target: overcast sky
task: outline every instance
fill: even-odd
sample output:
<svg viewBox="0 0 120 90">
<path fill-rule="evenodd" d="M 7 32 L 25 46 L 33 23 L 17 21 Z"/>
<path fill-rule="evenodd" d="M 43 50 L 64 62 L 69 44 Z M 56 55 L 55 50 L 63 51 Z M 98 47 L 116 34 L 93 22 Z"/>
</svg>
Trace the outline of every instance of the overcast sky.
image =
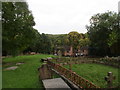
<svg viewBox="0 0 120 90">
<path fill-rule="evenodd" d="M 118 12 L 118 1 L 120 1 L 120 0 L 35 0 L 27 0 L 29 7 L 30 11 L 31 10 L 34 17 L 34 20 L 36 24 L 34 27 L 36 29 L 41 33 L 52 34 L 66 34 L 70 32 L 71 31 L 76 31 L 80 33 L 86 33 L 87 31 L 85 27 L 85 25 L 89 25 L 89 20 L 91 17 L 92 16 L 98 13 L 103 13 L 109 11 L 107 10 L 111 11 Z"/>
</svg>

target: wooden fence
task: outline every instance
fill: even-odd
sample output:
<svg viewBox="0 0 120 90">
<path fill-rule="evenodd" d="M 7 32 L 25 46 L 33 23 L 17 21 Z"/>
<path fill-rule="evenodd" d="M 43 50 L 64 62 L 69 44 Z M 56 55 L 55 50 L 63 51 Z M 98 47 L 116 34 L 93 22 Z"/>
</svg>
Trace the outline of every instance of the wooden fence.
<svg viewBox="0 0 120 90">
<path fill-rule="evenodd" d="M 58 64 L 56 64 L 50 61 L 48 61 L 47 64 L 52 68 L 68 79 L 71 81 L 80 88 L 101 88 L 95 85 L 89 81 L 85 79 L 78 75 L 74 72 L 65 68 Z"/>
<path fill-rule="evenodd" d="M 69 64 L 69 62 L 73 63 L 71 64 L 75 64 L 88 63 L 94 63 L 106 65 L 118 68 L 120 68 L 120 59 L 115 59 L 117 60 L 113 59 L 109 60 L 108 58 L 108 60 L 103 58 L 104 59 L 100 59 L 94 60 L 96 59 L 90 60 L 91 59 L 86 60 L 88 59 L 82 60 L 78 59 L 77 61 L 77 59 L 73 59 L 70 61 L 70 59 L 67 59 L 63 60 L 65 59 L 60 60 L 62 59 L 54 61 L 56 63 L 60 63 L 58 64 L 64 65 Z"/>
</svg>

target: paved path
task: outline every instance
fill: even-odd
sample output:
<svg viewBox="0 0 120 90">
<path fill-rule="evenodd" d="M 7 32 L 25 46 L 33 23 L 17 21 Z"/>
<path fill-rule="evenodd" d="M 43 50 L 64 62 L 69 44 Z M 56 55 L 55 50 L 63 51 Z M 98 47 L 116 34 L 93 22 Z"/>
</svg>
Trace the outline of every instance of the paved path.
<svg viewBox="0 0 120 90">
<path fill-rule="evenodd" d="M 60 78 L 53 78 L 55 79 L 50 79 L 42 80 L 45 88 L 47 89 L 45 90 L 58 90 L 56 89 L 60 90 L 64 90 L 63 89 L 67 90 L 71 90 L 69 86 Z"/>
</svg>

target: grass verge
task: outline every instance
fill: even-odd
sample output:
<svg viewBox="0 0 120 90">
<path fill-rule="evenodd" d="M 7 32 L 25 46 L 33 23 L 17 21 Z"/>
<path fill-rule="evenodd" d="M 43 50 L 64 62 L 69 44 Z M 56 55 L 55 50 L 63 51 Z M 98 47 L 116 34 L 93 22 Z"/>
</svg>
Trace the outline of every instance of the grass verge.
<svg viewBox="0 0 120 90">
<path fill-rule="evenodd" d="M 2 88 L 43 88 L 42 82 L 39 82 L 39 78 L 38 76 L 39 72 L 38 72 L 37 68 L 41 66 L 43 64 L 40 61 L 41 58 L 44 58 L 54 56 L 52 55 L 27 55 L 23 56 L 19 56 L 15 57 L 4 58 L 3 61 L 4 65 L 3 63 L 2 82 Z M 16 69 L 14 70 L 4 71 L 5 68 L 12 66 L 16 66 L 15 64 L 18 62 L 23 62 L 25 63 L 21 65 Z"/>
<path fill-rule="evenodd" d="M 101 87 L 102 88 L 107 88 L 107 83 L 104 79 L 108 72 L 112 72 L 113 74 L 116 78 L 113 82 L 113 86 L 115 87 L 120 85 L 120 83 L 118 77 L 118 68 L 116 68 L 108 66 L 96 64 L 73 64 L 72 66 L 72 70 L 78 74 L 79 75 L 88 80 L 92 82 L 96 85 Z M 67 68 L 69 68 L 69 66 L 64 66 Z"/>
</svg>

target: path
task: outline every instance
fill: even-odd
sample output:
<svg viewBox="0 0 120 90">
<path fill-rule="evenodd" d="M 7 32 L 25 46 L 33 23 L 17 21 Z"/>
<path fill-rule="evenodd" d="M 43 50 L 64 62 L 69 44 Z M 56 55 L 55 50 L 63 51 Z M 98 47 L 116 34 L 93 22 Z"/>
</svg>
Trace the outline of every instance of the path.
<svg viewBox="0 0 120 90">
<path fill-rule="evenodd" d="M 66 90 L 71 90 L 71 88 L 60 78 L 53 78 L 55 79 L 50 79 L 42 80 L 45 88 L 47 89 L 45 90 L 53 90 L 59 89 L 63 90 L 63 88 Z M 55 88 L 56 88 L 57 89 L 55 89 Z"/>
</svg>

